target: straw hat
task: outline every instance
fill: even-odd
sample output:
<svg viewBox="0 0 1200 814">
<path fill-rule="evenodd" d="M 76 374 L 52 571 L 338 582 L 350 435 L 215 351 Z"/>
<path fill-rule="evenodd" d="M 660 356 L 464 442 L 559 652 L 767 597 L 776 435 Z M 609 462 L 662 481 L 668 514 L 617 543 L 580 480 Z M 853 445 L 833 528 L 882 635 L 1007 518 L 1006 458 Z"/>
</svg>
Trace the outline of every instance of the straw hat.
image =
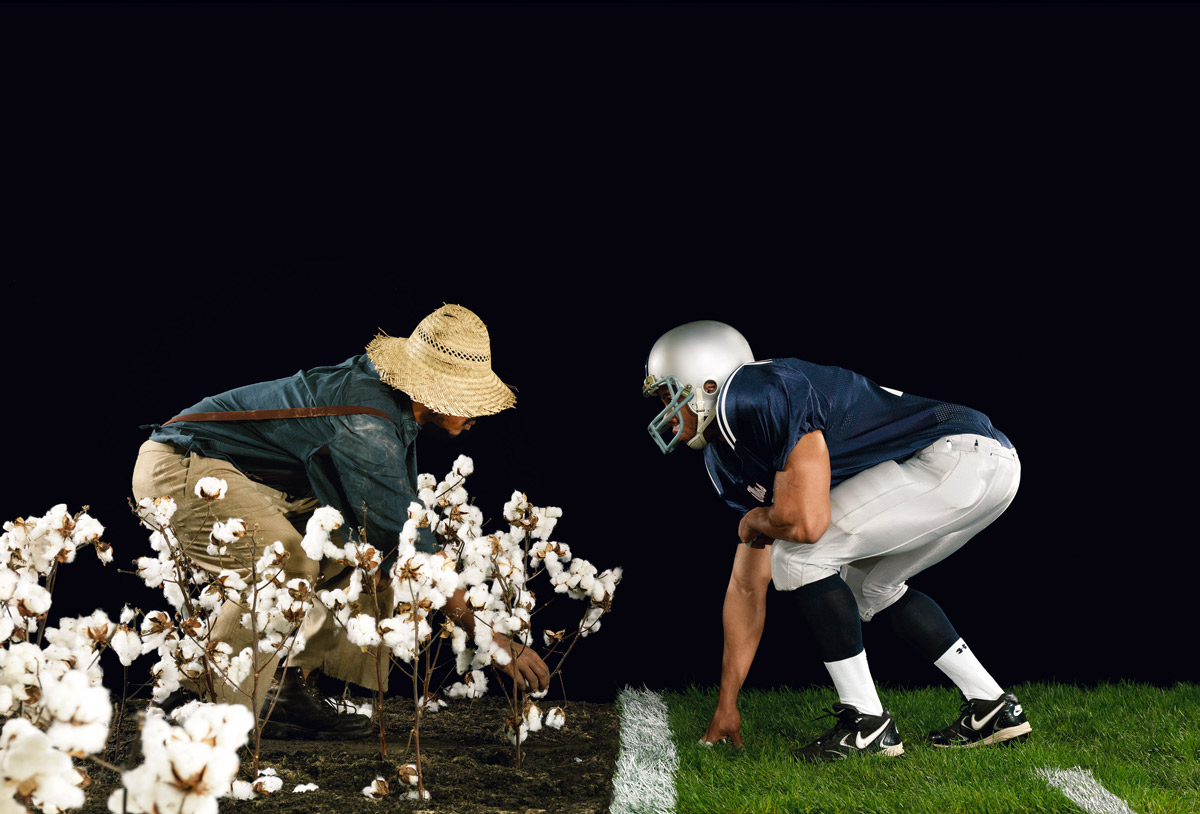
<svg viewBox="0 0 1200 814">
<path fill-rule="evenodd" d="M 447 304 L 425 317 L 408 338 L 398 338 L 380 334 L 366 347 L 367 354 L 385 383 L 408 394 L 412 399 L 441 414 L 465 417 L 473 417 L 494 414 L 515 405 L 515 394 L 491 370 L 490 338 L 485 324 L 472 312 L 462 306 Z"/>
</svg>

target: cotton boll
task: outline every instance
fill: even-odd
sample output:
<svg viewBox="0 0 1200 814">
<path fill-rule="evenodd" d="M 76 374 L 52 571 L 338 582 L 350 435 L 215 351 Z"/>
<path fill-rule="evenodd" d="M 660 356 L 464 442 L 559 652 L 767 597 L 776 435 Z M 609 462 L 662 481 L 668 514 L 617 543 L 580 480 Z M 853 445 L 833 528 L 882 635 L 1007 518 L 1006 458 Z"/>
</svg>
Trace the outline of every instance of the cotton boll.
<svg viewBox="0 0 1200 814">
<path fill-rule="evenodd" d="M 219 500 L 224 499 L 227 492 L 228 486 L 225 480 L 213 477 L 203 477 L 197 481 L 194 491 L 197 497 L 207 501 Z"/>
<path fill-rule="evenodd" d="M 272 768 L 264 768 L 260 770 L 258 777 L 253 784 L 253 788 L 256 793 L 269 794 L 280 790 L 283 786 L 283 782 L 282 778 L 278 777 L 276 771 Z"/>
<path fill-rule="evenodd" d="M 152 527 L 160 529 L 168 526 L 178 506 L 173 499 L 168 497 L 142 498 L 138 503 L 138 514 L 144 521 L 148 521 Z"/>
<path fill-rule="evenodd" d="M 101 685 L 94 685 L 88 673 L 81 669 L 70 669 L 58 680 L 42 679 L 41 707 L 54 720 L 47 732 L 53 745 L 65 751 L 80 754 L 91 754 L 103 750 L 107 737 L 112 711 L 108 690 Z"/>
<path fill-rule="evenodd" d="M 169 695 L 180 687 L 180 674 L 177 666 L 173 658 L 168 655 L 163 657 L 151 667 L 151 675 L 154 682 L 151 695 L 153 700 L 157 703 L 162 703 Z"/>
<path fill-rule="evenodd" d="M 106 528 L 87 513 L 81 513 L 75 520 L 71 537 L 76 546 L 97 543 Z"/>
<path fill-rule="evenodd" d="M 48 612 L 52 604 L 52 600 L 50 592 L 39 584 L 27 581 L 21 581 L 17 586 L 13 596 L 21 614 L 28 617 L 38 617 Z"/>
<path fill-rule="evenodd" d="M 376 777 L 370 785 L 362 789 L 362 794 L 367 797 L 373 799 L 383 799 L 389 795 L 389 786 L 386 780 L 381 777 Z"/>
<path fill-rule="evenodd" d="M 418 800 L 427 801 L 431 799 L 431 794 L 428 789 L 414 789 L 405 793 L 405 798 L 409 800 Z"/>
<path fill-rule="evenodd" d="M 465 455 L 459 455 L 455 460 L 452 466 L 452 472 L 464 478 L 470 476 L 474 471 L 474 464 L 473 459 Z"/>
<path fill-rule="evenodd" d="M 293 793 L 302 793 L 319 790 L 319 786 L 314 783 L 297 784 L 292 790 Z"/>
<path fill-rule="evenodd" d="M 261 575 L 268 574 L 275 569 L 281 566 L 288 559 L 288 555 L 281 541 L 276 541 L 265 547 L 262 555 L 256 563 L 257 574 Z"/>
<path fill-rule="evenodd" d="M 109 641 L 109 645 L 116 655 L 123 666 L 129 667 L 135 659 L 142 654 L 142 641 L 139 635 L 130 627 L 122 625 L 117 630 Z"/>
<path fill-rule="evenodd" d="M 526 703 L 523 718 L 529 732 L 538 732 L 542 727 L 542 712 L 539 706 L 531 701 Z"/>
<path fill-rule="evenodd" d="M 565 711 L 560 707 L 553 707 L 546 712 L 544 723 L 547 726 L 556 729 L 561 729 L 565 722 Z"/>
<path fill-rule="evenodd" d="M 47 812 L 53 812 L 59 809 L 78 808 L 84 804 L 84 793 L 80 787 L 83 779 L 68 755 L 54 747 L 50 737 L 21 717 L 6 721 L 0 733 L 0 775 L 10 784 L 30 796 L 35 806 Z"/>
<path fill-rule="evenodd" d="M 334 559 L 340 551 L 332 541 L 331 532 L 341 527 L 343 520 L 341 513 L 332 507 L 325 506 L 316 509 L 306 524 L 306 533 L 301 542 L 301 547 L 310 559 L 319 561 L 322 557 L 334 555 Z"/>
<path fill-rule="evenodd" d="M 251 800 L 255 798 L 254 786 L 250 781 L 242 780 L 235 780 L 231 785 L 230 797 L 237 800 Z M 119 810 L 114 814 L 122 814 Z"/>
<path fill-rule="evenodd" d="M 488 685 L 486 674 L 480 670 L 473 670 L 464 675 L 464 680 L 451 685 L 445 692 L 448 698 L 478 698 L 486 694 Z"/>
<path fill-rule="evenodd" d="M 417 765 L 413 763 L 408 763 L 398 767 L 398 776 L 402 782 L 410 786 L 417 786 L 419 781 L 419 771 Z"/>
<path fill-rule="evenodd" d="M 357 646 L 364 649 L 378 645 L 381 640 L 377 622 L 373 616 L 363 613 L 358 613 L 348 619 L 346 627 L 346 634 L 349 641 Z"/>
<path fill-rule="evenodd" d="M 527 739 L 529 728 L 525 720 L 521 719 L 519 723 L 510 717 L 505 723 L 504 728 L 504 734 L 512 745 L 517 745 Z"/>
</svg>

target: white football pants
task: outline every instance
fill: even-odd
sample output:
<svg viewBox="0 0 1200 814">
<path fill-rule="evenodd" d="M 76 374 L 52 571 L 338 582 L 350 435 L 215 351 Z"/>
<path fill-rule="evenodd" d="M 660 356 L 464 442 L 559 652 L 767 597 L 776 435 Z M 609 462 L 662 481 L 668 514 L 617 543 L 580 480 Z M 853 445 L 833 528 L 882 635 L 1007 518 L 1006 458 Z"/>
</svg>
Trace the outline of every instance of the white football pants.
<svg viewBox="0 0 1200 814">
<path fill-rule="evenodd" d="M 973 435 L 958 435 L 943 438 L 902 462 L 889 461 L 863 471 L 835 486 L 830 493 L 832 515 L 829 529 L 815 545 L 776 541 L 771 548 L 772 581 L 778 590 L 789 591 L 840 572 L 855 594 L 861 618 L 866 621 L 898 600 L 907 589 L 906 580 L 953 553 L 994 520 L 1012 503 L 1020 481 L 1020 463 L 1016 452 L 989 438 Z"/>
</svg>

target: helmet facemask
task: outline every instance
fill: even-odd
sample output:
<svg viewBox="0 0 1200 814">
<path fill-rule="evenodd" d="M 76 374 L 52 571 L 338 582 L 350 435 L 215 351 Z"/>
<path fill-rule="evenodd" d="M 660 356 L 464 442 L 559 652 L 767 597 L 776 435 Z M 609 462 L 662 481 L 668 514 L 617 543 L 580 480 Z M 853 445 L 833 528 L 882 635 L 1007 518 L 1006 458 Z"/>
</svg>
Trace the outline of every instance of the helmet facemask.
<svg viewBox="0 0 1200 814">
<path fill-rule="evenodd" d="M 705 431 L 715 416 L 716 394 L 698 390 L 690 384 L 683 385 L 673 376 L 657 379 L 647 375 L 643 388 L 644 397 L 660 398 L 659 389 L 665 386 L 668 392 L 665 406 L 652 420 L 646 429 L 664 454 L 677 448 L 682 440 L 682 418 L 678 418 L 680 431 L 672 432 L 672 423 L 685 407 L 691 410 L 697 417 L 697 430 L 695 436 L 687 441 L 687 445 L 693 449 L 703 449 L 707 443 Z"/>
</svg>

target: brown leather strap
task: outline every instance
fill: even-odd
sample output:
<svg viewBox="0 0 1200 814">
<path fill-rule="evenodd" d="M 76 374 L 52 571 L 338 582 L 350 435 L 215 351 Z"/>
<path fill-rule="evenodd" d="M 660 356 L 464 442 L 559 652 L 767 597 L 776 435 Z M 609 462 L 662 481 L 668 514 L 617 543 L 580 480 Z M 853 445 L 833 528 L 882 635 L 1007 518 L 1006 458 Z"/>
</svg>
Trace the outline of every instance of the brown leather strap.
<svg viewBox="0 0 1200 814">
<path fill-rule="evenodd" d="M 333 415 L 366 414 L 378 415 L 391 421 L 391 418 L 384 412 L 374 408 L 359 406 L 316 406 L 312 407 L 290 408 L 267 410 L 207 412 L 185 414 L 177 416 L 166 422 L 162 426 L 184 421 L 234 421 L 316 417 Z"/>
</svg>

